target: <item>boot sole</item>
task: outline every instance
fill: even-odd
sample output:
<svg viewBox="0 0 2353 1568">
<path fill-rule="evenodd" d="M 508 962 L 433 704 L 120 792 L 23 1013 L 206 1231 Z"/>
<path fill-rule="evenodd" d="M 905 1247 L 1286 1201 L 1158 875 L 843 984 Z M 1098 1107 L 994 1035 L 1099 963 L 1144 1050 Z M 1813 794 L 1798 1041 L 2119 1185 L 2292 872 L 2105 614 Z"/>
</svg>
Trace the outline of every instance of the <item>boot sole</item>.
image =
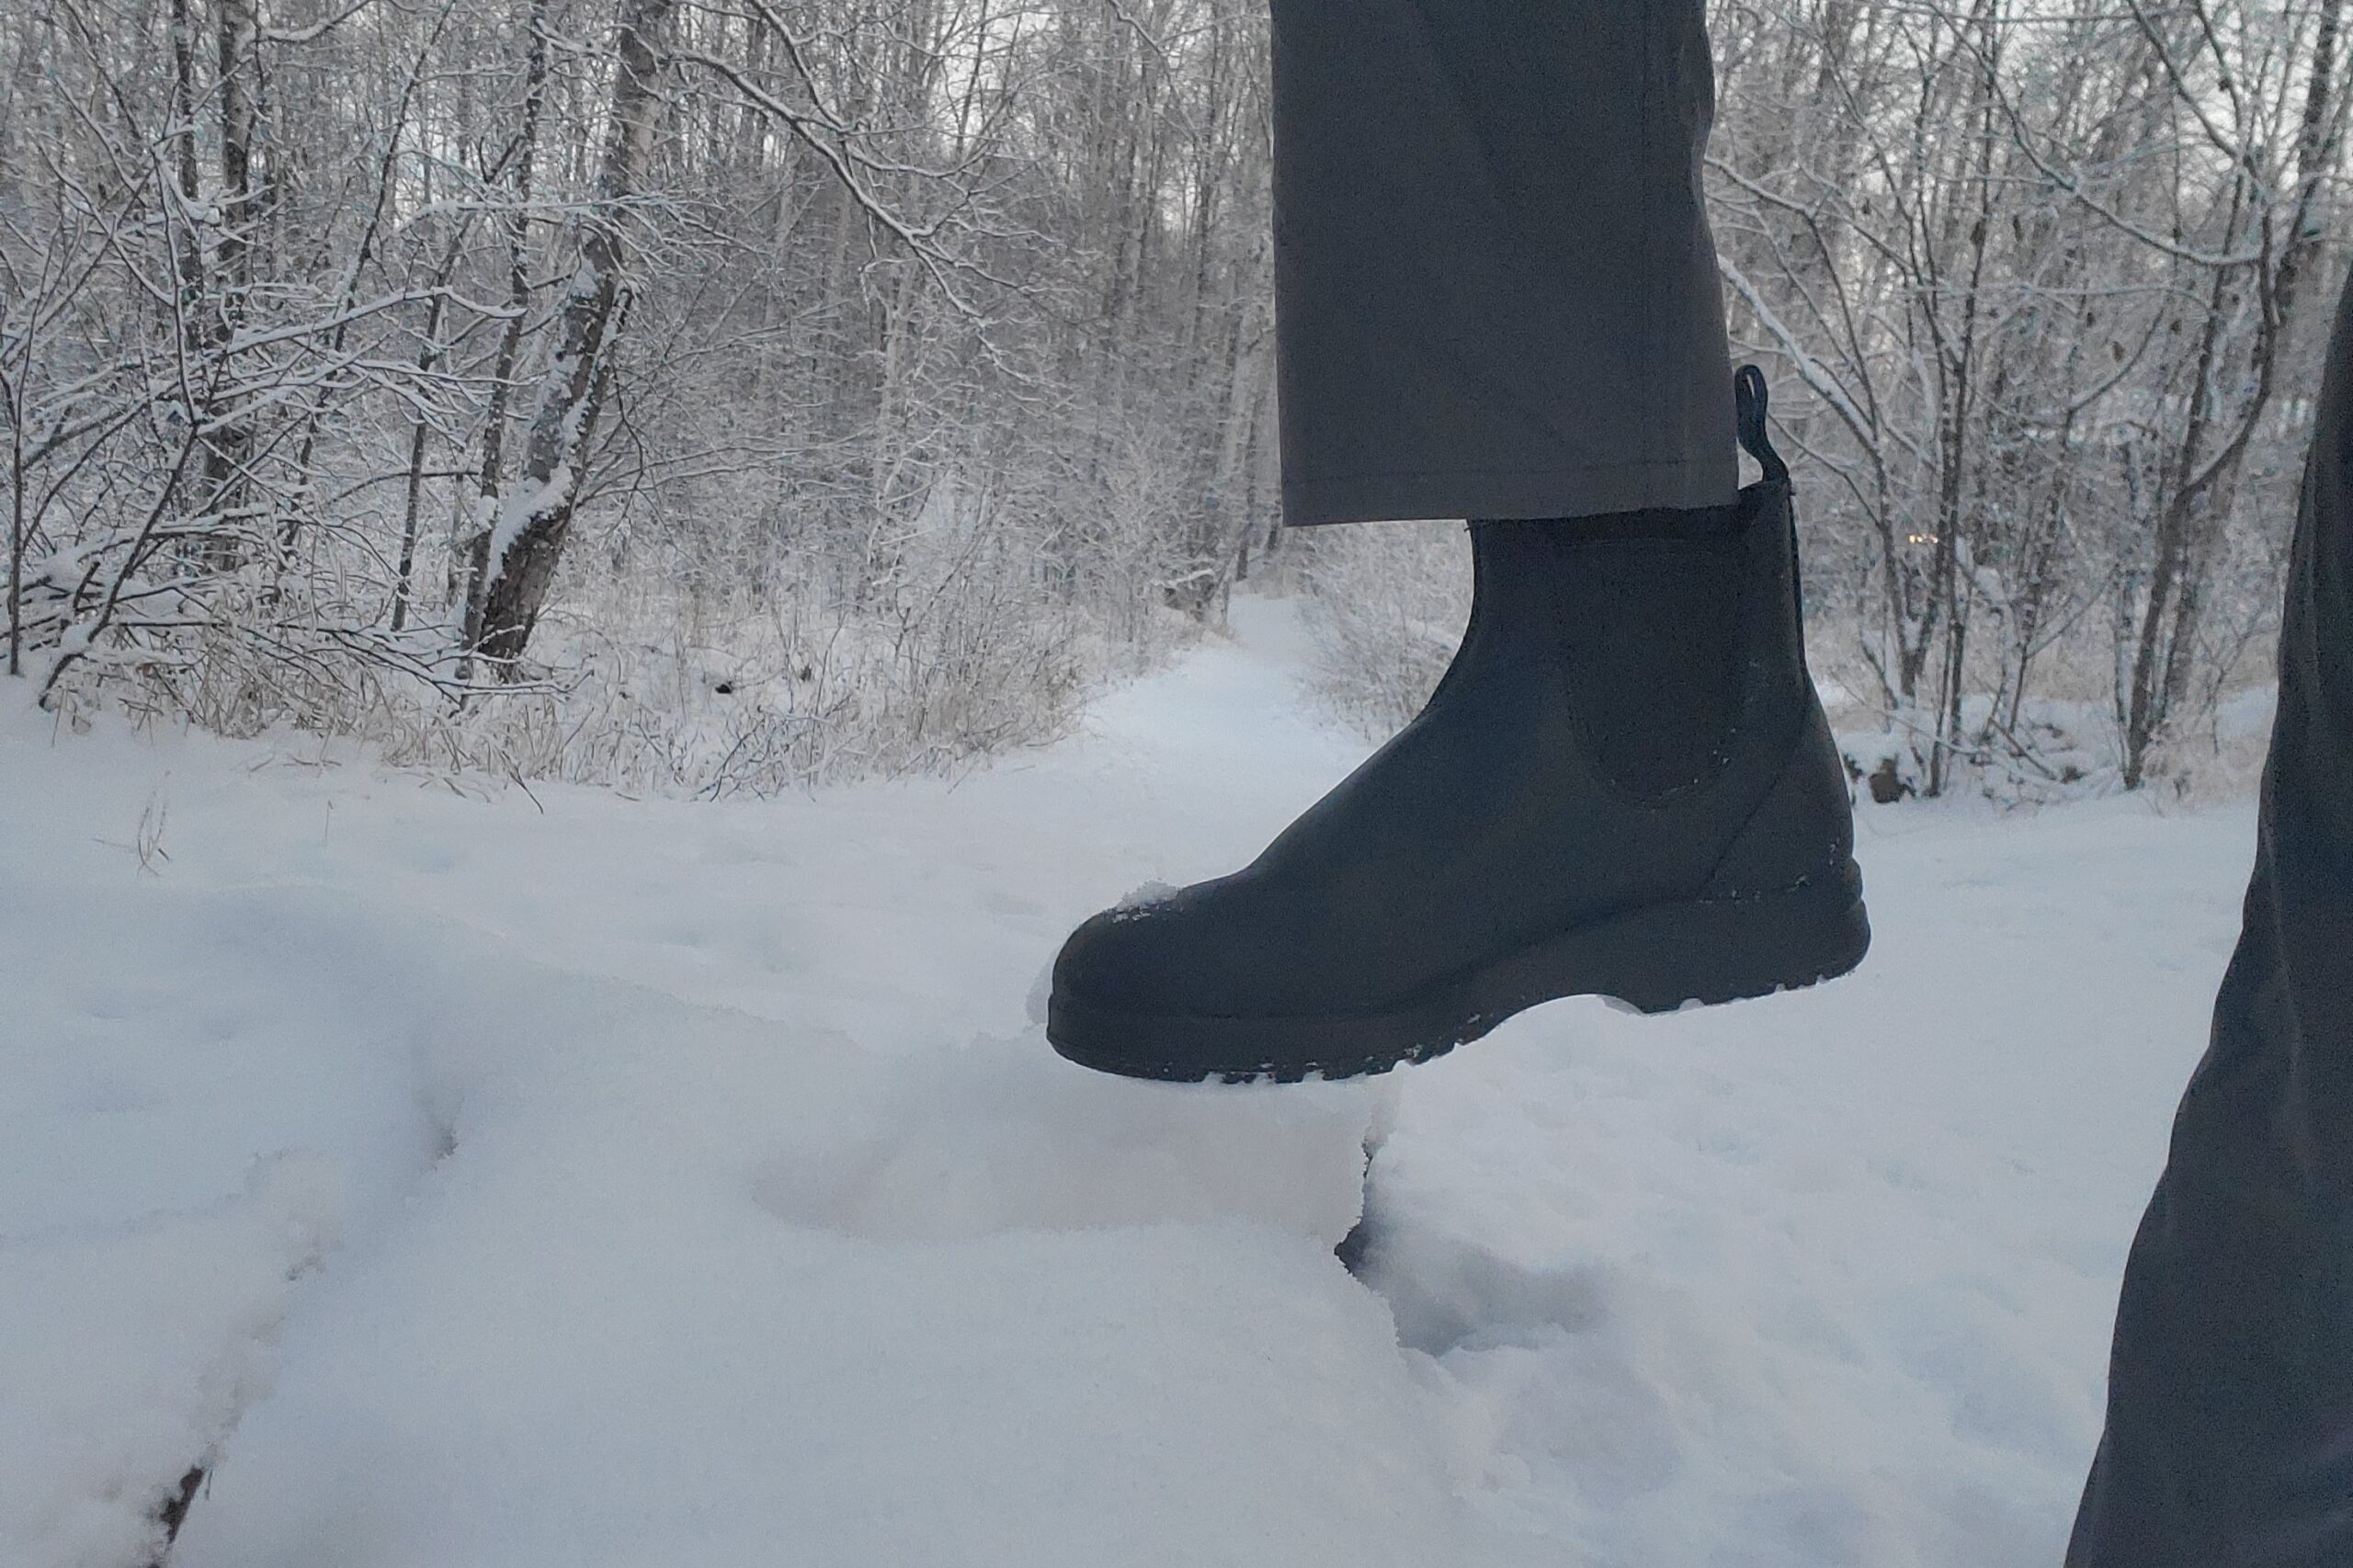
<svg viewBox="0 0 2353 1568">
<path fill-rule="evenodd" d="M 1840 871 L 1778 892 L 1655 905 L 1586 924 L 1438 984 L 1392 1008 L 1358 1013 L 1280 1017 L 1142 1014 L 1096 1006 L 1059 993 L 1050 997 L 1047 1035 L 1057 1052 L 1079 1065 L 1119 1075 L 1176 1082 L 1352 1078 L 1443 1055 L 1533 1006 L 1574 995 L 1598 995 L 1646 1015 L 1747 999 L 1813 985 L 1853 971 L 1868 950 L 1870 937 L 1858 869 L 1850 859 Z"/>
</svg>

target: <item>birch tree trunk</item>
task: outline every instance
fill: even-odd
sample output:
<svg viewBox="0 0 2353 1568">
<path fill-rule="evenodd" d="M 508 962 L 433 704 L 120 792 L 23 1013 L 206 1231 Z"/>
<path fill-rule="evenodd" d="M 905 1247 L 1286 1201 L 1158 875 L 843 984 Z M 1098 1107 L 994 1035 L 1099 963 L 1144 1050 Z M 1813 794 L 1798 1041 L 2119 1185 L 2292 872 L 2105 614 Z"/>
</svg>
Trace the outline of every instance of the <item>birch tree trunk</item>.
<svg viewBox="0 0 2353 1568">
<path fill-rule="evenodd" d="M 597 204 L 580 222 L 580 261 L 568 287 L 556 329 L 557 340 L 542 375 L 521 473 L 501 496 L 490 536 L 478 615 L 470 616 L 475 652 L 511 669 L 535 628 L 562 555 L 601 409 L 610 357 L 624 318 L 627 204 L 636 195 L 649 158 L 660 101 L 655 83 L 661 68 L 653 45 L 676 0 L 627 0 L 616 45 L 617 62 L 610 102 L 611 135 L 597 184 Z"/>
<path fill-rule="evenodd" d="M 530 294 L 527 260 L 529 205 L 532 199 L 548 75 L 547 0 L 530 0 L 523 117 L 507 189 L 510 200 L 503 226 L 506 245 L 507 315 L 494 360 L 476 496 L 472 511 L 464 514 L 452 551 L 453 563 L 464 562 L 460 589 L 462 642 L 466 653 L 460 677 L 471 679 L 473 653 L 480 647 L 484 592 L 491 566 L 491 545 L 504 479 L 505 437 Z"/>
</svg>

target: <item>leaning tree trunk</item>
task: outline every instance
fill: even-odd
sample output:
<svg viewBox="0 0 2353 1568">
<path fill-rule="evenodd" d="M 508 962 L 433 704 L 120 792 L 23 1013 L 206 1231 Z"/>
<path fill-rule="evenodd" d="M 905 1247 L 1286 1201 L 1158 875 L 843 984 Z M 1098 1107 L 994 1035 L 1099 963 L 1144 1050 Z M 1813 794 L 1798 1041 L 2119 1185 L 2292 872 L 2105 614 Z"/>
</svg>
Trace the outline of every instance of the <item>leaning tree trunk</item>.
<svg viewBox="0 0 2353 1568">
<path fill-rule="evenodd" d="M 2337 147 L 2331 100 L 2344 0 L 2322 0 L 2295 153 L 2295 195 L 2278 251 L 2256 261 L 2253 280 L 2259 306 L 2245 379 L 2253 384 L 2228 416 L 2235 423 L 2226 434 L 2221 431 L 2216 345 L 2224 320 L 2228 275 L 2217 270 L 2192 389 L 2191 423 L 2180 450 L 2172 496 L 2159 520 L 2155 567 L 2137 642 L 2125 722 L 2123 782 L 2129 790 L 2142 786 L 2151 753 L 2186 695 L 2211 565 L 2251 439 L 2276 388 L 2279 358 L 2290 329 L 2306 264 L 2317 251 L 2324 234 L 2313 213 L 2319 188 L 2336 164 Z M 2267 253 L 2276 210 L 2242 172 L 2254 230 Z M 2221 445 L 2201 469 L 2195 462 L 2208 427 L 2216 428 Z M 2238 188 L 2226 234 L 2236 240 Z"/>
<path fill-rule="evenodd" d="M 608 366 L 622 319 L 623 209 L 636 190 L 649 156 L 659 104 L 654 83 L 659 67 L 653 42 L 676 0 L 629 0 L 620 23 L 611 106 L 612 134 L 599 178 L 597 205 L 581 222 L 581 259 L 563 302 L 555 344 L 540 383 L 521 472 L 499 500 L 480 593 L 473 651 L 508 667 L 521 655 L 544 604 L 568 531 L 601 406 Z"/>
</svg>

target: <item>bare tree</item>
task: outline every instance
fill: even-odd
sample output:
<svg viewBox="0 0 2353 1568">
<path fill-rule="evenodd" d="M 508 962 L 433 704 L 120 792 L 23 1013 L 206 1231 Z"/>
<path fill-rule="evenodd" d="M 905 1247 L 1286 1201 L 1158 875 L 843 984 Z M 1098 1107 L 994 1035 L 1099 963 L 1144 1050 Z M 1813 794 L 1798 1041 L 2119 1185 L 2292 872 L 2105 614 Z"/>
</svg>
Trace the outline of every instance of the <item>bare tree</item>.
<svg viewBox="0 0 2353 1568">
<path fill-rule="evenodd" d="M 2123 642 L 2114 687 L 2121 783 L 2137 787 L 2167 721 L 2193 690 L 2213 695 L 2252 636 L 2244 614 L 2219 642 L 2200 636 L 2216 562 L 2262 555 L 2229 542 L 2257 524 L 2234 521 L 2235 478 L 2259 448 L 2267 474 L 2294 433 L 2268 422 L 2280 362 L 2300 324 L 2298 282 L 2316 259 L 2341 108 L 2336 0 L 2301 13 L 2234 6 L 2092 12 L 2019 0 L 1893 7 L 1864 2 L 1726 11 L 1722 29 L 1733 44 L 1713 168 L 1737 332 L 1802 382 L 1793 438 L 1832 482 L 1813 525 L 1857 597 L 1859 651 L 1893 723 L 1911 738 L 1926 790 L 1941 790 L 1956 765 L 2046 771 L 2026 730 L 2029 691 L 2063 640 L 2081 644 L 2110 605 Z"/>
</svg>

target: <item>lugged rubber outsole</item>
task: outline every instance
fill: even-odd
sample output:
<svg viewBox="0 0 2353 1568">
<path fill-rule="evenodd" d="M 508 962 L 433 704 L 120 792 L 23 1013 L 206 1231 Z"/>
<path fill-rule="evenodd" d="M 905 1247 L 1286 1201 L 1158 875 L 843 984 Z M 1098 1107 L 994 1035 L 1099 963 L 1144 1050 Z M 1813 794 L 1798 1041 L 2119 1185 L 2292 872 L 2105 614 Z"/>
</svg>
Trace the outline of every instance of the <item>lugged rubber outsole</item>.
<svg viewBox="0 0 2353 1568">
<path fill-rule="evenodd" d="M 1655 905 L 1588 923 L 1431 987 L 1400 1004 L 1377 1011 L 1302 1017 L 1230 1017 L 1136 1013 L 1099 1006 L 1057 992 L 1049 1000 L 1047 1036 L 1058 1053 L 1080 1065 L 1118 1075 L 1177 1082 L 1353 1078 L 1437 1057 L 1484 1035 L 1510 1017 L 1545 1002 L 1579 994 L 1607 997 L 1646 1015 L 1757 997 L 1835 979 L 1859 965 L 1870 943 L 1859 869 L 1850 859 L 1839 871 L 1777 892 Z"/>
</svg>

